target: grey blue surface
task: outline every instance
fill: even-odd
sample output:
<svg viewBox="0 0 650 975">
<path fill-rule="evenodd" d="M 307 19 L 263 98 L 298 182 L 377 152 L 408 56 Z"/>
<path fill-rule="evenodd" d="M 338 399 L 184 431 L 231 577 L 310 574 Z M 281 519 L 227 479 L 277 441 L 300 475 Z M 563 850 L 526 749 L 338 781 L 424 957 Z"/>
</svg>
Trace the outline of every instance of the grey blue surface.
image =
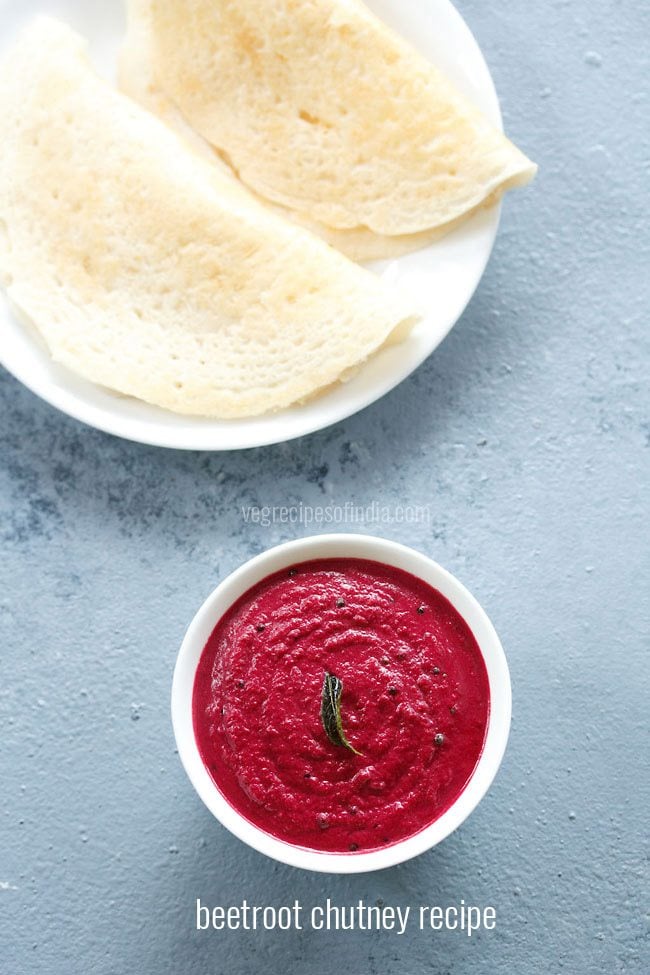
<svg viewBox="0 0 650 975">
<path fill-rule="evenodd" d="M 488 4 L 465 0 L 458 4 L 483 47 L 501 95 L 507 128 L 542 168 L 536 185 L 508 199 L 495 252 L 474 301 L 444 344 L 416 374 L 381 402 L 332 429 L 294 443 L 240 454 L 184 454 L 119 442 L 54 412 L 5 374 L 0 375 L 0 715 L 0 971 L 5 975 L 239 975 L 256 972 L 440 975 L 644 973 L 650 970 L 647 940 L 648 677 L 648 489 L 650 469 L 649 362 L 648 101 L 650 6 L 641 0 L 558 0 Z M 483 603 L 499 631 L 511 665 L 515 717 L 506 759 L 490 793 L 462 828 L 434 851 L 393 870 L 349 879 L 309 874 L 270 862 L 227 834 L 202 806 L 178 764 L 168 712 L 172 667 L 186 624 L 213 585 L 246 557 L 296 533 L 286 525 L 266 529 L 244 524 L 241 505 L 299 503 L 428 504 L 430 525 L 367 524 L 365 528 L 422 548 L 461 577 Z M 470 940 L 458 934 L 198 934 L 193 931 L 195 897 L 210 904 L 320 902 L 329 895 L 337 901 L 495 905 L 498 928 Z"/>
</svg>

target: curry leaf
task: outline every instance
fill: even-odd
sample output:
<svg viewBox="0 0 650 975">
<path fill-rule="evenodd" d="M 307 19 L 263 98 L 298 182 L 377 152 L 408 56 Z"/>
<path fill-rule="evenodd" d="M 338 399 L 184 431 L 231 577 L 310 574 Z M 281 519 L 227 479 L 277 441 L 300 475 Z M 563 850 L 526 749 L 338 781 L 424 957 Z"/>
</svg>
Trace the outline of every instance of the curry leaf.
<svg viewBox="0 0 650 975">
<path fill-rule="evenodd" d="M 326 672 L 323 685 L 321 707 L 321 718 L 324 729 L 328 738 L 332 744 L 346 748 L 357 755 L 362 755 L 349 742 L 343 729 L 341 713 L 341 700 L 343 689 L 342 681 L 338 677 Z"/>
</svg>

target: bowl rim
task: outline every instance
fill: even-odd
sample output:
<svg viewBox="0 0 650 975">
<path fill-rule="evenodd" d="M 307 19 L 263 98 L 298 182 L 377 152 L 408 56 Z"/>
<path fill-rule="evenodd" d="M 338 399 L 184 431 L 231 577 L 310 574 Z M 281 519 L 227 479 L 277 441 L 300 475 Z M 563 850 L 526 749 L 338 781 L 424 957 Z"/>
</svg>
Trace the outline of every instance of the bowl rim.
<svg viewBox="0 0 650 975">
<path fill-rule="evenodd" d="M 171 713 L 178 754 L 189 778 L 199 796 L 218 821 L 237 837 L 257 851 L 285 864 L 318 872 L 341 874 L 363 873 L 397 865 L 434 847 L 460 826 L 486 794 L 500 766 L 508 740 L 511 720 L 511 686 L 508 665 L 500 640 L 489 618 L 476 599 L 456 577 L 423 553 L 392 540 L 365 534 L 334 533 L 297 538 L 269 548 L 242 564 L 221 581 L 204 601 L 187 629 L 178 654 L 172 684 Z M 192 701 L 195 673 L 204 647 L 215 625 L 231 605 L 251 587 L 273 573 L 300 562 L 326 558 L 360 558 L 380 562 L 409 572 L 441 592 L 461 615 L 474 634 L 486 666 L 490 691 L 490 710 L 484 747 L 472 776 L 453 804 L 435 821 L 414 835 L 382 849 L 356 853 L 318 851 L 291 844 L 266 832 L 249 821 L 231 805 L 219 791 L 202 761 L 194 735 Z"/>
</svg>

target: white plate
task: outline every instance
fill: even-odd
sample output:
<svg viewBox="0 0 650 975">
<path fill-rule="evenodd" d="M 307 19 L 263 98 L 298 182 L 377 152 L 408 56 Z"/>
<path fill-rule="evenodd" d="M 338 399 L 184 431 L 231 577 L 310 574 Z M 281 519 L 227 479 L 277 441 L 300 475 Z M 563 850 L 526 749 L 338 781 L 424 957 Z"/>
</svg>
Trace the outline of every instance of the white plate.
<svg viewBox="0 0 650 975">
<path fill-rule="evenodd" d="M 223 421 L 179 416 L 82 380 L 67 369 L 52 362 L 39 338 L 17 321 L 2 298 L 0 305 L 0 362 L 34 393 L 69 415 L 102 430 L 134 441 L 174 448 L 208 450 L 240 449 L 281 442 L 310 433 L 346 418 L 380 398 L 414 371 L 444 338 L 461 315 L 478 284 L 491 252 L 498 227 L 500 209 L 496 207 L 478 214 L 442 240 L 422 250 L 393 261 L 379 262 L 372 266 L 387 279 L 405 287 L 428 312 L 406 341 L 373 357 L 352 380 L 303 405 L 253 419 Z M 431 60 L 442 68 L 494 123 L 502 127 L 499 106 L 490 73 L 473 36 L 449 0 L 369 0 L 367 5 Z M 124 12 L 118 0 L 0 0 L 0 36 L 5 47 L 20 27 L 39 12 L 59 17 L 88 37 L 97 67 L 109 78 L 114 74 L 115 57 L 124 29 Z"/>
</svg>

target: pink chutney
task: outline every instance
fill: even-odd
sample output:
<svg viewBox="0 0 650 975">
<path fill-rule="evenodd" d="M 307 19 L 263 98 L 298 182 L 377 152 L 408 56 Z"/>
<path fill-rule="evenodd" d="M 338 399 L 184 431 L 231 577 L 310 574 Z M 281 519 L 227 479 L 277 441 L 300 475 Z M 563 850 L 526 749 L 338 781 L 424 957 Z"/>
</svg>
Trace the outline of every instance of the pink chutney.
<svg viewBox="0 0 650 975">
<path fill-rule="evenodd" d="M 301 563 L 270 576 L 246 592 L 215 626 L 199 661 L 193 692 L 194 731 L 201 757 L 219 791 L 240 814 L 264 831 L 287 842 L 319 851 L 365 852 L 393 844 L 424 829 L 442 815 L 464 790 L 480 758 L 487 730 L 490 698 L 487 672 L 479 646 L 464 619 L 438 591 L 404 571 L 377 562 L 355 559 L 328 559 Z M 344 734 L 359 754 L 329 740 L 321 716 L 322 689 L 326 672 L 342 680 L 340 707 Z"/>
</svg>

